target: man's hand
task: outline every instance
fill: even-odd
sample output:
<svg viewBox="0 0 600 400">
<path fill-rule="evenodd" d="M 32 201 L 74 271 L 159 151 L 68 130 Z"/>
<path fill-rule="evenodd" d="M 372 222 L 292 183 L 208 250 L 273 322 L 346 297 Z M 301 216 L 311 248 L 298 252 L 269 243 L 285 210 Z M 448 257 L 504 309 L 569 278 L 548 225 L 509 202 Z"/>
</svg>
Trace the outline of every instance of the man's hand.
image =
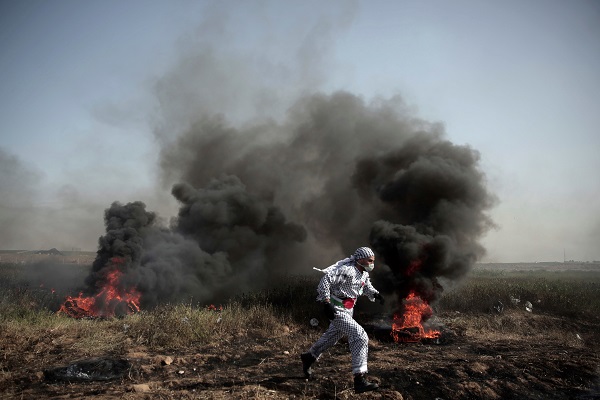
<svg viewBox="0 0 600 400">
<path fill-rule="evenodd" d="M 335 317 L 335 307 L 329 302 L 325 302 L 324 305 L 324 311 L 325 315 L 329 320 L 333 320 Z"/>
<path fill-rule="evenodd" d="M 379 293 L 375 293 L 377 294 L 374 294 L 374 298 L 378 300 L 379 300 L 379 301 L 382 306 L 385 302 L 385 298 Z"/>
</svg>

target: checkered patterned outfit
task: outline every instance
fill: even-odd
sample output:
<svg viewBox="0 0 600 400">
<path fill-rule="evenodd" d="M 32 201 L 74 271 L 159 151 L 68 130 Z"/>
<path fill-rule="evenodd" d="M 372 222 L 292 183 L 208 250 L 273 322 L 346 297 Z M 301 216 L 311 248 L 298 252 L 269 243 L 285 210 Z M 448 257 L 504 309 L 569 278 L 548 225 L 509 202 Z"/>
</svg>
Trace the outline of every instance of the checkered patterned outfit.
<svg viewBox="0 0 600 400">
<path fill-rule="evenodd" d="M 352 373 L 357 374 L 367 372 L 368 343 L 368 336 L 365 331 L 353 318 L 353 308 L 348 309 L 333 302 L 335 309 L 335 317 L 326 331 L 310 349 L 310 353 L 317 358 L 325 351 L 337 343 L 343 337 L 347 335 L 352 358 Z M 374 301 L 374 295 L 379 292 L 372 286 L 369 277 L 369 273 L 365 271 L 361 272 L 355 265 L 354 256 L 324 269 L 325 274 L 321 280 L 317 289 L 318 294 L 317 301 L 324 301 L 333 295 L 339 299 L 352 298 L 356 299 L 363 294 L 368 296 L 369 300 Z"/>
</svg>

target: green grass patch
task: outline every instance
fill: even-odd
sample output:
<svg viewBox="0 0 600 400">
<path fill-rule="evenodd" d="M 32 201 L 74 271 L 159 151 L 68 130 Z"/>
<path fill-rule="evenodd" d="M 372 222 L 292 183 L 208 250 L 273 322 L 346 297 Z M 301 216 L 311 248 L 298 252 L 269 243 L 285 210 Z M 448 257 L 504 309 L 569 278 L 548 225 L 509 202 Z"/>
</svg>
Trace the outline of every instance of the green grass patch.
<svg viewBox="0 0 600 400">
<path fill-rule="evenodd" d="M 508 309 L 523 309 L 525 302 L 530 301 L 533 306 L 533 312 L 559 316 L 574 317 L 585 317 L 596 316 L 600 311 L 600 273 L 587 271 L 502 271 L 474 270 L 461 286 L 446 292 L 436 307 L 441 311 L 480 312 L 486 312 L 499 301 Z"/>
</svg>

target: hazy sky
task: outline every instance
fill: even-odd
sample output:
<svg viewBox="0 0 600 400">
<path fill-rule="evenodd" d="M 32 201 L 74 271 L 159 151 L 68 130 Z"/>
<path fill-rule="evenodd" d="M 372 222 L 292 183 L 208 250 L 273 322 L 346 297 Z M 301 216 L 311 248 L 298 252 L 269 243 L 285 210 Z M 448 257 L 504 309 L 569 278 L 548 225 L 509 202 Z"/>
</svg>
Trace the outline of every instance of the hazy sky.
<svg viewBox="0 0 600 400">
<path fill-rule="evenodd" d="M 600 2 L 592 0 L 428 1 L 204 1 L 97 0 L 1 1 L 0 7 L 0 248 L 78 248 L 95 250 L 98 237 L 103 234 L 103 211 L 114 201 L 126 202 L 140 200 L 167 220 L 178 207 L 159 168 L 159 148 L 191 124 L 197 111 L 222 113 L 234 124 L 262 118 L 282 119 L 287 108 L 302 94 L 346 90 L 368 101 L 400 95 L 414 110 L 414 117 L 444 124 L 448 141 L 478 149 L 490 189 L 499 199 L 491 214 L 498 227 L 481 240 L 489 253 L 483 261 L 500 262 L 539 261 L 586 260 L 600 260 Z"/>
</svg>

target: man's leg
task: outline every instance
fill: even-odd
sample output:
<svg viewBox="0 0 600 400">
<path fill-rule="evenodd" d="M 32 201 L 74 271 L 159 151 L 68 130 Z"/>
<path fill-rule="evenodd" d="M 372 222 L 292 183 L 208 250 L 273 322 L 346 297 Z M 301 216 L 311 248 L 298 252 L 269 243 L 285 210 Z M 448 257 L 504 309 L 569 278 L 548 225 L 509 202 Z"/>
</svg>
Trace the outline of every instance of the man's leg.
<svg viewBox="0 0 600 400">
<path fill-rule="evenodd" d="M 352 313 L 347 313 L 339 318 L 339 329 L 348 336 L 349 345 L 352 359 L 352 371 L 354 375 L 354 386 L 356 394 L 377 389 L 379 385 L 366 380 L 368 352 L 368 336 L 365 331 L 352 317 Z"/>
<path fill-rule="evenodd" d="M 326 350 L 336 344 L 339 339 L 343 336 L 343 333 L 339 331 L 334 323 L 332 322 L 324 334 L 313 345 L 307 353 L 303 353 L 300 355 L 303 365 L 303 371 L 306 377 L 310 378 L 313 372 L 311 366 L 320 356 Z"/>
<path fill-rule="evenodd" d="M 316 359 L 325 351 L 336 344 L 345 334 L 339 330 L 336 323 L 339 317 L 336 317 L 330 324 L 328 328 L 320 338 L 312 346 L 309 351 Z"/>
<path fill-rule="evenodd" d="M 339 331 L 341 331 L 343 335 L 347 335 L 352 359 L 352 372 L 355 374 L 367 372 L 368 344 L 368 336 L 364 329 L 353 319 L 351 313 L 340 313 L 339 318 L 336 318 Z"/>
</svg>

